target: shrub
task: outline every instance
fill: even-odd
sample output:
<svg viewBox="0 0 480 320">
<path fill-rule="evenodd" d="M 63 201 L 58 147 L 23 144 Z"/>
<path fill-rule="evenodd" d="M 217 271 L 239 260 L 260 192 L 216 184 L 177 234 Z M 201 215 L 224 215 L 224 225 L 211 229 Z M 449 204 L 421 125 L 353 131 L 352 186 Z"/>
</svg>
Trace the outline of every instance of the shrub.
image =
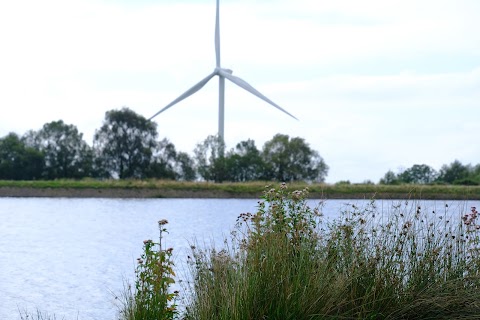
<svg viewBox="0 0 480 320">
<path fill-rule="evenodd" d="M 468 178 L 465 178 L 461 179 L 453 181 L 453 184 L 456 185 L 463 185 L 472 186 L 476 186 L 480 184 L 478 180 L 479 179 Z"/>
</svg>

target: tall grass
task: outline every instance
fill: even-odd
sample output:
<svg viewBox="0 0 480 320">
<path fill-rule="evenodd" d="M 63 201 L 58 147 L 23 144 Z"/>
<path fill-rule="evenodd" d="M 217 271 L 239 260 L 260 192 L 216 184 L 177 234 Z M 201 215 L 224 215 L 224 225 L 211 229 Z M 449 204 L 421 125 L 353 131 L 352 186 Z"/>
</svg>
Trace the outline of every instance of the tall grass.
<svg viewBox="0 0 480 320">
<path fill-rule="evenodd" d="M 35 313 L 32 313 L 27 310 L 22 310 L 24 311 L 19 310 L 19 314 L 20 320 L 56 320 L 58 319 L 55 314 L 51 315 L 49 314 L 41 311 L 37 309 Z M 62 320 L 66 320 L 63 316 Z"/>
<path fill-rule="evenodd" d="M 194 248 L 189 262 L 192 275 L 190 291 L 191 295 L 186 307 L 185 319 L 425 319 L 478 318 L 480 313 L 480 258 L 478 254 L 480 243 L 476 209 L 453 220 L 446 207 L 441 214 L 422 211 L 422 207 L 401 202 L 385 215 L 379 212 L 374 201 L 362 209 L 352 205 L 333 221 L 323 220 L 321 206 L 312 208 L 307 205 L 308 190 L 288 192 L 284 183 L 280 188 L 267 190 L 255 214 L 247 213 L 241 215 L 231 238 L 221 250 Z"/>
</svg>

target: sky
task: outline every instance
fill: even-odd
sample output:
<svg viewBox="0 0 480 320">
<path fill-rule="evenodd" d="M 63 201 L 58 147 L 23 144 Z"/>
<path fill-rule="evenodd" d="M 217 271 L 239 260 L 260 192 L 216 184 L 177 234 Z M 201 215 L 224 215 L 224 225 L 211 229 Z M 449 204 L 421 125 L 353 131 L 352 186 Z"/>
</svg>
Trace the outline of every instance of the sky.
<svg viewBox="0 0 480 320">
<path fill-rule="evenodd" d="M 228 150 L 244 139 L 253 139 L 259 149 L 277 133 L 302 138 L 321 155 L 330 168 L 326 181 L 377 182 L 389 170 L 396 172 L 416 164 L 426 164 L 436 169 L 457 159 L 466 164 L 480 164 L 479 129 L 480 109 L 480 0 L 337 0 L 333 1 L 313 0 L 220 0 L 221 64 L 299 119 L 295 120 L 227 81 L 225 103 L 225 138 Z M 13 131 L 21 135 L 31 129 L 38 130 L 46 123 L 59 120 L 75 125 L 88 143 L 92 145 L 94 131 L 102 126 L 106 111 L 127 107 L 148 118 L 213 71 L 215 64 L 214 34 L 215 24 L 215 0 L 20 0 L 0 2 L 0 138 Z M 218 131 L 218 79 L 214 78 L 200 91 L 155 118 L 160 138 L 167 138 L 180 150 L 192 154 L 196 144 Z"/>
</svg>

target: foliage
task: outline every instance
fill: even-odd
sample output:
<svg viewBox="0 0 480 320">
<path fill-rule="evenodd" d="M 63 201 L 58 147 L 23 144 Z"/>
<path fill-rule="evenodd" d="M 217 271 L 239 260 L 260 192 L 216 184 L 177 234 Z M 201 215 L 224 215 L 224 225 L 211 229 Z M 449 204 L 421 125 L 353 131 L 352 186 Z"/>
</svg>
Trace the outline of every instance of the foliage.
<svg viewBox="0 0 480 320">
<path fill-rule="evenodd" d="M 195 165 L 193 160 L 186 152 L 177 152 L 173 143 L 172 143 L 165 138 L 157 143 L 157 146 L 154 153 L 152 162 L 149 168 L 148 177 L 152 178 L 169 179 L 181 181 L 193 181 L 196 177 Z"/>
<path fill-rule="evenodd" d="M 208 136 L 204 141 L 197 144 L 193 158 L 185 152 L 177 152 L 174 144 L 166 139 L 158 140 L 157 125 L 127 108 L 106 112 L 102 126 L 95 132 L 92 149 L 85 141 L 75 126 L 66 124 L 61 120 L 46 123 L 39 131 L 27 131 L 13 151 L 7 148 L 15 146 L 15 139 L 10 136 L 2 139 L 5 143 L 1 145 L 0 156 L 4 155 L 0 168 L 0 179 L 80 179 L 88 177 L 104 179 L 146 179 L 150 178 L 192 181 L 198 178 L 206 181 L 221 182 L 227 181 L 238 182 L 269 180 L 323 182 L 328 171 L 328 167 L 320 156 L 301 138 L 292 138 L 279 134 L 265 144 L 261 153 L 257 148 L 254 141 L 250 139 L 240 142 L 227 153 L 224 141 L 219 136 Z M 34 170 L 42 170 L 39 176 Z M 43 165 L 37 164 L 41 160 Z"/>
<path fill-rule="evenodd" d="M 291 139 L 288 135 L 278 134 L 264 144 L 262 154 L 263 159 L 266 164 L 266 179 L 284 182 L 303 180 L 318 182 L 323 182 L 328 172 L 328 167 L 321 156 L 315 151 L 311 149 L 304 139 L 297 137 Z"/>
<path fill-rule="evenodd" d="M 448 165 L 443 165 L 440 170 L 438 180 L 444 182 L 451 184 L 458 180 L 465 179 L 470 175 L 471 169 L 470 165 L 463 165 L 460 161 L 456 160 Z"/>
<path fill-rule="evenodd" d="M 413 184 L 428 184 L 434 182 L 437 178 L 438 175 L 436 171 L 428 165 L 422 164 L 420 165 L 416 164 L 411 167 L 400 172 L 401 173 L 395 174 L 393 171 L 389 170 L 382 179 L 381 178 L 379 184 L 398 184 L 402 183 Z"/>
<path fill-rule="evenodd" d="M 183 152 L 178 152 L 176 156 L 176 162 L 175 167 L 176 179 L 180 181 L 193 181 L 195 180 L 197 175 L 195 169 L 195 165 L 194 161 L 187 153 Z"/>
<path fill-rule="evenodd" d="M 233 234 L 231 245 L 218 252 L 214 249 L 205 251 L 192 246 L 193 253 L 190 262 L 194 286 L 191 288 L 193 295 L 187 307 L 186 319 L 303 319 L 297 304 L 302 303 L 301 297 L 288 286 L 307 288 L 311 279 L 296 267 L 302 267 L 298 262 L 308 259 L 303 250 L 314 251 L 311 240 L 316 228 L 316 218 L 319 214 L 319 210 L 312 210 L 304 205 L 305 190 L 287 194 L 285 183 L 280 190 L 268 189 L 264 196 L 264 201 L 260 202 L 257 214 L 246 213 L 239 216 L 237 227 Z M 288 284 L 282 282 L 278 279 L 285 279 Z"/>
<path fill-rule="evenodd" d="M 220 136 L 209 135 L 202 143 L 198 143 L 194 151 L 197 169 L 198 173 L 204 180 L 208 181 L 221 182 L 225 180 L 225 144 L 223 140 Z"/>
<path fill-rule="evenodd" d="M 152 161 L 152 151 L 156 146 L 157 131 L 156 124 L 135 113 L 135 112 L 127 108 L 119 110 L 113 110 L 106 112 L 105 119 L 101 128 L 97 130 L 94 136 L 94 147 L 97 157 L 102 160 L 102 163 L 106 171 L 113 177 L 117 177 L 121 179 L 130 178 L 142 178 L 146 177 L 149 166 Z"/>
<path fill-rule="evenodd" d="M 44 155 L 39 151 L 25 145 L 25 143 L 20 139 L 18 135 L 14 133 L 11 133 L 0 139 L 0 179 L 13 180 L 29 180 L 40 179 L 43 171 Z"/>
<path fill-rule="evenodd" d="M 409 168 L 396 174 L 390 170 L 385 175 L 379 182 L 381 184 L 400 184 L 404 183 L 411 184 L 425 184 L 468 185 L 480 185 L 480 164 L 473 167 L 470 165 L 463 165 L 460 161 L 456 160 L 448 165 L 443 165 L 438 173 L 432 168 L 424 164 L 420 165 L 416 164 Z"/>
<path fill-rule="evenodd" d="M 457 185 L 472 186 L 476 186 L 480 185 L 480 181 L 478 177 L 466 177 L 468 178 L 458 179 L 453 182 L 453 185 Z"/>
<path fill-rule="evenodd" d="M 261 153 L 257 148 L 253 140 L 242 141 L 225 154 L 226 144 L 217 136 L 210 136 L 195 147 L 193 158 L 187 153 L 177 151 L 173 143 L 166 139 L 158 140 L 157 128 L 155 123 L 148 121 L 128 108 L 107 111 L 102 127 L 96 131 L 92 148 L 83 140 L 83 136 L 74 125 L 67 125 L 61 120 L 46 123 L 39 131 L 29 131 L 20 139 L 17 133 L 11 133 L 0 139 L 0 179 L 18 180 L 99 178 L 142 179 L 152 178 L 185 181 L 193 181 L 199 178 L 208 181 L 218 182 L 278 181 L 318 183 L 324 181 L 329 169 L 322 157 L 301 138 L 291 138 L 287 135 L 278 134 L 264 144 Z M 383 185 L 418 184 L 454 185 L 475 186 L 480 185 L 480 165 L 462 164 L 458 159 L 450 164 L 443 165 L 438 172 L 426 164 L 415 164 L 406 170 L 395 173 L 390 170 L 378 182 Z M 370 184 L 371 180 L 365 180 L 361 185 Z"/>
<path fill-rule="evenodd" d="M 158 244 L 150 240 L 144 240 L 143 254 L 137 260 L 136 276 L 135 287 L 133 291 L 129 288 L 123 293 L 123 304 L 120 311 L 121 319 L 126 320 L 149 320 L 153 319 L 162 320 L 171 320 L 178 314 L 177 307 L 175 303 L 178 292 L 169 292 L 170 286 L 175 282 L 173 278 L 175 275 L 173 268 L 172 253 L 172 248 L 162 249 L 162 234 L 167 231 L 165 227 L 167 220 L 159 220 L 160 237 Z"/>
<path fill-rule="evenodd" d="M 249 139 L 248 140 L 239 142 L 234 149 L 229 151 L 226 157 L 226 180 L 234 182 L 240 182 L 260 180 L 264 178 L 265 164 L 258 149 L 257 149 L 253 140 Z"/>
<path fill-rule="evenodd" d="M 186 319 L 394 319 L 474 319 L 480 312 L 480 270 L 480 259 L 477 253 L 480 248 L 480 228 L 476 207 L 458 218 L 445 207 L 443 212 L 434 213 L 424 212 L 420 203 L 412 201 L 400 201 L 388 212 L 380 212 L 374 199 L 365 207 L 348 205 L 337 220 L 323 220 L 320 207 L 310 208 L 306 200 L 307 190 L 288 192 L 283 184 L 279 189 L 267 189 L 256 213 L 240 214 L 237 226 L 222 250 L 193 248 L 190 260 L 192 275 L 192 294 L 186 309 Z"/>
<path fill-rule="evenodd" d="M 44 155 L 44 167 L 43 177 L 47 179 L 72 178 L 77 178 L 88 177 L 92 168 L 93 154 L 91 148 L 83 139 L 83 134 L 78 132 L 78 129 L 73 125 L 67 125 L 61 120 L 46 123 L 39 131 L 30 131 L 24 136 L 24 140 L 28 146 L 37 150 Z"/>
<path fill-rule="evenodd" d="M 425 184 L 431 183 L 436 180 L 437 174 L 435 170 L 429 166 L 424 164 L 419 165 L 415 164 L 410 168 L 407 169 L 398 175 L 398 179 L 404 183 Z"/>
<path fill-rule="evenodd" d="M 176 179 L 176 175 L 175 168 L 177 153 L 174 145 L 165 138 L 157 143 L 154 153 L 152 157 L 152 162 L 149 166 L 148 174 L 145 175 L 150 178 L 173 179 L 172 180 Z"/>
<path fill-rule="evenodd" d="M 395 184 L 399 184 L 400 182 L 399 178 L 397 176 L 393 171 L 389 170 L 379 182 L 381 184 L 391 185 Z"/>
</svg>

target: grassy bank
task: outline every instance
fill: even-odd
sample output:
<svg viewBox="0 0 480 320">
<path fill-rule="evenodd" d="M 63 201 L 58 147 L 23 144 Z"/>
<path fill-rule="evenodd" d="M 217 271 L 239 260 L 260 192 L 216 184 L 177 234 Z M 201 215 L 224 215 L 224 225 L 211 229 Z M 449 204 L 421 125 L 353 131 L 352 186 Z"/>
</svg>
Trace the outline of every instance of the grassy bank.
<svg viewBox="0 0 480 320">
<path fill-rule="evenodd" d="M 119 198 L 256 198 L 260 197 L 265 186 L 273 183 L 264 181 L 241 183 L 182 182 L 166 180 L 101 180 L 85 179 L 80 180 L 26 181 L 0 181 L 0 196 L 9 196 L 26 197 L 30 196 L 41 197 L 96 197 Z M 466 200 L 480 199 L 480 186 L 436 185 L 383 185 L 361 184 L 342 184 L 338 185 L 320 184 L 292 183 L 290 188 L 301 189 L 308 186 L 311 198 L 344 199 L 366 198 L 389 199 L 409 198 L 426 199 L 453 199 Z"/>
</svg>

